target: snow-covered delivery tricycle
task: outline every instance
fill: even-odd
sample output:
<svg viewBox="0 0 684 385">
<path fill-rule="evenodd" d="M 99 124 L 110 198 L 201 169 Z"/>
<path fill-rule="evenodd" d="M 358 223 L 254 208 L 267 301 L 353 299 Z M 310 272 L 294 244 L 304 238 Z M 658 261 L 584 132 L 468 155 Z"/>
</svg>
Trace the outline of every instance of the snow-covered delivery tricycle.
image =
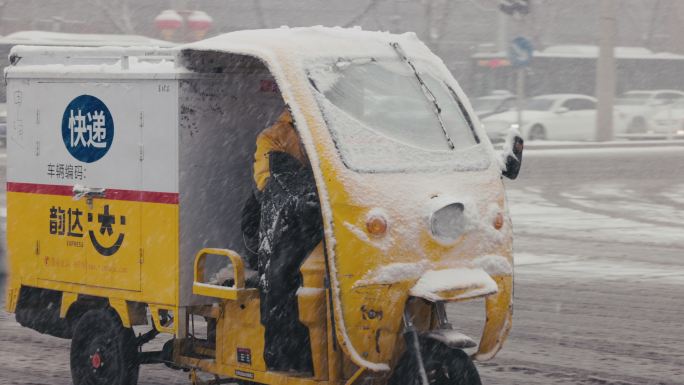
<svg viewBox="0 0 684 385">
<path fill-rule="evenodd" d="M 488 360 L 500 349 L 512 324 L 512 232 L 501 176 L 516 178 L 522 157 L 522 140 L 512 134 L 502 153 L 494 151 L 462 91 L 442 62 L 412 34 L 398 35 L 349 29 L 315 27 L 237 32 L 170 49 L 22 47 L 12 49 L 8 70 L 8 142 L 7 225 L 9 260 L 7 308 L 23 326 L 71 340 L 71 369 L 74 385 L 135 385 L 140 364 L 160 363 L 189 372 L 192 383 L 333 384 L 476 384 L 481 382 L 472 360 Z M 486 316 L 479 344 L 448 322 L 444 305 L 484 297 Z"/>
</svg>

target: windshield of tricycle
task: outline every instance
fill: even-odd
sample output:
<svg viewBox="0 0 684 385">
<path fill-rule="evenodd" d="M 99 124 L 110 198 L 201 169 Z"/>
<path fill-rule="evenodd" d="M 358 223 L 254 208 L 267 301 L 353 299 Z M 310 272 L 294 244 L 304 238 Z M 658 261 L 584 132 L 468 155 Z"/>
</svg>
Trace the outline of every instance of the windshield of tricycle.
<svg viewBox="0 0 684 385">
<path fill-rule="evenodd" d="M 424 171 L 438 168 L 461 169 L 483 169 L 489 166 L 489 157 L 480 146 L 471 121 L 456 94 L 439 75 L 438 71 L 432 68 L 430 63 L 419 60 L 408 62 L 398 56 L 394 58 L 377 58 L 333 59 L 310 66 L 308 72 L 317 99 L 336 146 L 346 166 L 360 172 Z"/>
</svg>

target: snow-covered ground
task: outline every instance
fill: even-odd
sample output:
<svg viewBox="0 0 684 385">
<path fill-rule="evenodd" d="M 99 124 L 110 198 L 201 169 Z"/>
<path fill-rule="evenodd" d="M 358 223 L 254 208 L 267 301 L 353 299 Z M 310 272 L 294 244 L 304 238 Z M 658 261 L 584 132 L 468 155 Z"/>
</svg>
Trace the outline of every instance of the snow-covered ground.
<svg viewBox="0 0 684 385">
<path fill-rule="evenodd" d="M 525 274 L 532 276 L 539 275 L 546 277 L 560 277 L 581 278 L 595 280 L 637 282 L 645 283 L 652 282 L 680 285 L 684 285 L 684 272 L 679 269 L 673 269 L 673 264 L 632 261 L 627 261 L 617 264 L 615 260 L 607 258 L 596 258 L 574 255 L 550 254 L 542 255 L 527 253 L 516 253 L 516 267 Z"/>
<path fill-rule="evenodd" d="M 684 268 L 684 147 L 599 150 L 569 149 L 529 151 L 525 156 L 521 178 L 509 184 L 509 201 L 515 228 L 515 297 L 513 327 L 508 343 L 493 361 L 479 364 L 484 384 L 684 384 Z M 451 322 L 473 335 L 478 335 L 483 303 L 450 306 Z"/>
<path fill-rule="evenodd" d="M 647 202 L 644 197 L 629 196 L 635 192 L 628 186 L 595 184 L 597 191 L 591 194 L 585 193 L 594 186 L 580 185 L 577 190 L 571 190 L 551 195 L 541 189 L 530 187 L 509 192 L 509 200 L 515 202 L 511 207 L 511 215 L 513 216 L 516 234 L 523 235 L 539 234 L 541 228 L 546 236 L 557 236 L 626 243 L 634 242 L 664 245 L 677 245 L 684 249 L 684 237 L 681 232 L 684 222 L 684 210 L 676 210 L 670 205 L 655 202 L 655 198 Z"/>
</svg>

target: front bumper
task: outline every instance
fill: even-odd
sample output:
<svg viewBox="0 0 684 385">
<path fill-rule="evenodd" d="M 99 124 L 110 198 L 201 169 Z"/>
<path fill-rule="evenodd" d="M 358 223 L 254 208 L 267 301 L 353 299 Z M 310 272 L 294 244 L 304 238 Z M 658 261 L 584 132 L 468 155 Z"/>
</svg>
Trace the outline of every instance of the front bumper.
<svg viewBox="0 0 684 385">
<path fill-rule="evenodd" d="M 411 296 L 421 298 L 431 302 L 458 302 L 485 297 L 486 318 L 478 349 L 474 356 L 476 360 L 485 361 L 493 358 L 501 348 L 507 337 L 512 324 L 513 296 L 513 278 L 512 271 L 508 274 L 489 274 L 482 269 L 476 268 L 462 268 L 426 272 L 423 276 L 410 291 Z"/>
</svg>

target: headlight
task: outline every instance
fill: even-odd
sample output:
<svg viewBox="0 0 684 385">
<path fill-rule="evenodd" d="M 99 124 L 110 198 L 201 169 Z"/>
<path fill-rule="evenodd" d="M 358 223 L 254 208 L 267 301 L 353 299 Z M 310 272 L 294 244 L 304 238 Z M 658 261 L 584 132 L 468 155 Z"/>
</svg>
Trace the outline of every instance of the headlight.
<svg viewBox="0 0 684 385">
<path fill-rule="evenodd" d="M 452 203 L 434 212 L 430 219 L 430 229 L 434 237 L 441 241 L 452 242 L 459 238 L 465 229 L 466 222 L 464 214 L 464 205 L 461 203 Z"/>
<path fill-rule="evenodd" d="M 387 220 L 384 215 L 378 212 L 370 213 L 366 223 L 367 232 L 373 236 L 379 237 L 382 236 L 386 233 L 388 228 L 388 224 Z"/>
<path fill-rule="evenodd" d="M 510 129 L 516 129 L 516 130 L 520 128 L 520 125 L 517 123 L 514 123 L 510 124 Z"/>
</svg>

